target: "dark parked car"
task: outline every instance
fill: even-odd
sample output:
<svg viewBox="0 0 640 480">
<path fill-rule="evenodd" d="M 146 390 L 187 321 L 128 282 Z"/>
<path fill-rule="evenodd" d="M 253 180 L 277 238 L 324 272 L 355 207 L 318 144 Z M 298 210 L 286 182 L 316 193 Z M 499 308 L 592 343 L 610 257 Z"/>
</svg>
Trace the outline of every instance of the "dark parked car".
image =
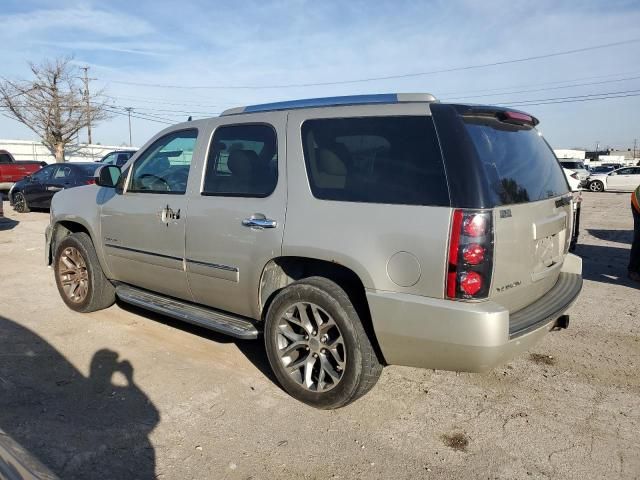
<svg viewBox="0 0 640 480">
<path fill-rule="evenodd" d="M 95 183 L 94 176 L 95 171 L 103 165 L 93 161 L 92 163 L 66 163 L 49 165 L 15 183 L 9 193 L 9 201 L 16 211 L 24 213 L 29 211 L 31 207 L 42 208 L 49 208 L 53 195 L 58 191 L 69 188 Z"/>
<path fill-rule="evenodd" d="M 104 165 L 115 165 L 121 167 L 132 157 L 136 150 L 119 150 L 117 151 L 113 151 L 101 158 L 98 162 Z"/>
</svg>

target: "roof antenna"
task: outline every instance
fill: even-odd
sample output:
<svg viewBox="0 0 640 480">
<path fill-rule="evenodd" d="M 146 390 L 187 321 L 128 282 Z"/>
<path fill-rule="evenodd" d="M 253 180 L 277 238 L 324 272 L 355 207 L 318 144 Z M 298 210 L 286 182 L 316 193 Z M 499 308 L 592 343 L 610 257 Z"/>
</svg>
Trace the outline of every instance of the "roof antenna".
<svg viewBox="0 0 640 480">
<path fill-rule="evenodd" d="M 193 121 L 192 120 L 192 116 L 189 116 L 187 120 L 189 122 Z"/>
</svg>

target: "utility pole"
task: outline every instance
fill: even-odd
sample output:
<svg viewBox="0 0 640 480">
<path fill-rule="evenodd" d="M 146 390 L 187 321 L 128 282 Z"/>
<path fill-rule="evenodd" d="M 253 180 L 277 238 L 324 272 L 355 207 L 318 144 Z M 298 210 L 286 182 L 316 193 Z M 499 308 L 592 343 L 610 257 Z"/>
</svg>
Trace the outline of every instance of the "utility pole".
<svg viewBox="0 0 640 480">
<path fill-rule="evenodd" d="M 635 161 L 636 157 L 637 143 L 637 139 L 634 139 L 633 152 L 633 158 Z"/>
<path fill-rule="evenodd" d="M 128 112 L 129 132 L 129 146 L 132 147 L 132 141 L 131 122 L 131 113 L 133 109 L 132 107 L 127 107 L 124 109 Z"/>
<path fill-rule="evenodd" d="M 86 104 L 87 125 L 88 135 L 88 144 L 92 144 L 91 119 L 91 112 L 89 90 L 89 83 L 88 72 L 89 66 L 81 67 L 84 72 L 83 83 L 84 81 L 84 91 L 83 93 Z"/>
</svg>

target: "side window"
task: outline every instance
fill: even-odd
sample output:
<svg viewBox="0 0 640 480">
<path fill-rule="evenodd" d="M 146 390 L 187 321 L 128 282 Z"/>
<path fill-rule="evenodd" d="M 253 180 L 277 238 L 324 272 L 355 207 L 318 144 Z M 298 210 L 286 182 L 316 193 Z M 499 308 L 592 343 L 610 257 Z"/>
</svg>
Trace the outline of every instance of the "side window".
<svg viewBox="0 0 640 480">
<path fill-rule="evenodd" d="M 117 153 L 117 158 L 114 164 L 120 167 L 126 163 L 132 155 L 129 153 Z"/>
<path fill-rule="evenodd" d="M 302 137 L 304 156 L 312 194 L 319 199 L 355 202 L 420 205 L 449 206 L 450 202 L 442 158 L 432 119 L 427 116 L 404 116 L 400 117 L 374 117 L 317 119 L 305 121 L 302 126 Z"/>
<path fill-rule="evenodd" d="M 137 160 L 134 165 L 128 190 L 132 192 L 159 193 L 175 193 L 180 194 L 185 193 L 193 153 L 197 137 L 197 129 L 189 129 L 171 133 L 155 141 Z"/>
<path fill-rule="evenodd" d="M 264 197 L 270 195 L 275 189 L 277 182 L 277 139 L 275 131 L 271 126 L 259 124 L 247 124 L 243 125 L 222 126 L 216 129 L 210 145 L 205 175 L 202 195 Z"/>
<path fill-rule="evenodd" d="M 32 175 L 32 177 L 36 180 L 40 182 L 42 182 L 46 181 L 50 179 L 53 173 L 58 167 L 56 166 L 48 166 L 41 169 L 37 172 Z"/>
<path fill-rule="evenodd" d="M 4 153 L 0 153 L 0 164 L 8 164 L 13 162 L 11 162 L 11 158 L 8 154 Z"/>
<path fill-rule="evenodd" d="M 71 168 L 67 166 L 61 166 L 59 167 L 58 167 L 54 174 L 53 178 L 57 180 L 59 179 L 63 179 L 67 178 L 71 176 Z"/>
<path fill-rule="evenodd" d="M 620 175 L 629 175 L 635 173 L 633 168 L 625 168 L 617 171 L 617 174 Z"/>
</svg>

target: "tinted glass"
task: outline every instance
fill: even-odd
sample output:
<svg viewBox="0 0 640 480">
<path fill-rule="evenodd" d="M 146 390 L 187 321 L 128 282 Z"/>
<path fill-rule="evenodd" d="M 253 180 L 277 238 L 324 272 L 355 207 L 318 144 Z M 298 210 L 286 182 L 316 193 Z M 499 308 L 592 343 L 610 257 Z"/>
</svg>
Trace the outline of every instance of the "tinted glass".
<svg viewBox="0 0 640 480">
<path fill-rule="evenodd" d="M 11 163 L 11 158 L 8 154 L 4 153 L 0 153 L 0 164 L 4 164 Z"/>
<path fill-rule="evenodd" d="M 56 180 L 63 179 L 67 179 L 71 177 L 72 173 L 72 168 L 68 166 L 59 166 L 56 170 L 53 177 Z"/>
<path fill-rule="evenodd" d="M 116 162 L 117 157 L 117 153 L 114 152 L 109 154 L 102 159 L 101 162 L 102 163 L 106 165 L 114 165 Z"/>
<path fill-rule="evenodd" d="M 277 183 L 277 140 L 275 131 L 272 127 L 265 125 L 249 125 L 221 126 L 215 131 L 209 151 L 203 190 L 203 194 L 208 195 L 264 197 L 272 193 Z"/>
<path fill-rule="evenodd" d="M 57 167 L 55 166 L 48 166 L 39 170 L 39 171 L 32 175 L 32 177 L 36 180 L 40 182 L 50 179 L 54 171 Z"/>
<path fill-rule="evenodd" d="M 570 169 L 584 169 L 585 167 L 583 163 L 582 162 L 570 161 L 560 160 L 561 165 L 565 168 Z"/>
<path fill-rule="evenodd" d="M 494 119 L 470 117 L 465 119 L 466 128 L 488 175 L 497 205 L 531 202 L 553 197 L 568 193 L 568 185 L 564 174 L 552 150 L 536 130 L 532 127 L 509 124 Z"/>
<path fill-rule="evenodd" d="M 171 133 L 157 140 L 138 158 L 133 167 L 132 178 L 129 191 L 152 193 L 184 193 L 186 189 L 189 171 L 197 136 L 197 130 L 191 129 Z"/>
<path fill-rule="evenodd" d="M 308 120 L 302 126 L 302 138 L 304 154 L 311 191 L 317 199 L 373 203 L 449 206 L 449 197 L 442 159 L 432 119 L 427 116 L 404 116 L 400 117 L 377 117 L 322 119 Z"/>
<path fill-rule="evenodd" d="M 86 177 L 93 177 L 97 169 L 101 167 L 102 165 L 98 163 L 94 165 L 79 165 L 77 166 L 79 170 L 81 176 Z"/>
</svg>

